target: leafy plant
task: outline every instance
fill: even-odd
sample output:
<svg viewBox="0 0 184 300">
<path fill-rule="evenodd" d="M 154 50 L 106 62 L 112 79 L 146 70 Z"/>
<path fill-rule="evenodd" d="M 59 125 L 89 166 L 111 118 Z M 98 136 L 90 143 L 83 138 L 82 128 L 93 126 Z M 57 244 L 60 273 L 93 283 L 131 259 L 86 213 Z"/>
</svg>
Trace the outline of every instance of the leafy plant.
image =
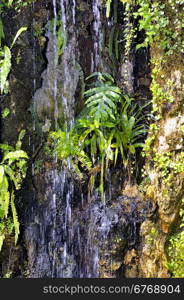
<svg viewBox="0 0 184 300">
<path fill-rule="evenodd" d="M 8 83 L 7 79 L 11 68 L 11 50 L 20 34 L 26 30 L 27 30 L 27 27 L 21 27 L 17 32 L 14 38 L 10 48 L 7 46 L 6 45 L 3 47 L 0 46 L 0 89 L 1 93 L 5 92 L 6 93 L 8 89 Z M 3 37 L 4 39 L 4 35 L 2 33 L 2 28 L 0 31 L 0 41 Z M 0 27 L 3 26 L 1 20 Z"/>
<path fill-rule="evenodd" d="M 168 267 L 171 272 L 173 277 L 178 278 L 184 278 L 184 230 L 183 232 L 184 224 L 184 211 L 182 207 L 180 210 L 180 219 L 181 217 L 180 228 L 179 233 L 176 233 L 170 237 L 168 246 L 167 250 L 168 254 Z M 184 200 L 182 200 L 182 205 L 184 204 Z"/>
<path fill-rule="evenodd" d="M 48 22 L 47 27 L 52 31 L 55 36 L 56 40 L 56 46 L 57 54 L 58 58 L 62 55 L 67 43 L 67 36 L 66 32 L 64 32 L 62 21 L 62 20 L 60 13 L 57 17 L 57 19 L 53 19 Z"/>
<path fill-rule="evenodd" d="M 111 5 L 113 1 L 113 0 L 105 0 L 106 2 L 106 16 L 108 19 L 110 15 Z M 131 0 L 119 0 L 120 2 L 125 3 L 130 3 L 133 1 Z M 118 1 L 116 0 L 115 0 L 114 1 Z"/>
<path fill-rule="evenodd" d="M 1 250 L 6 234 L 11 233 L 14 229 L 15 237 L 15 245 L 18 239 L 19 231 L 19 223 L 18 219 L 14 200 L 15 196 L 14 195 L 14 191 L 20 189 L 22 181 L 26 174 L 26 165 L 28 157 L 25 151 L 21 150 L 22 140 L 24 136 L 25 132 L 24 130 L 20 132 L 17 143 L 15 148 L 6 144 L 0 144 L 0 148 L 3 155 L 2 159 L 0 163 L 0 250 Z M 10 205 L 11 211 L 9 208 Z"/>
<path fill-rule="evenodd" d="M 81 180 L 83 177 L 82 173 L 78 165 L 80 164 L 83 169 L 89 170 L 91 167 L 91 162 L 87 155 L 86 154 L 81 148 L 79 145 L 79 138 L 78 134 L 74 131 L 70 131 L 68 134 L 66 131 L 62 131 L 59 129 L 58 131 L 54 132 L 50 132 L 48 142 L 46 149 L 47 153 L 52 155 L 56 154 L 58 158 L 59 159 L 63 161 L 63 165 L 68 160 L 70 163 L 70 167 Z M 53 147 L 54 144 L 54 149 Z"/>
<path fill-rule="evenodd" d="M 97 76 L 97 80 L 95 83 L 96 87 L 88 89 L 84 94 L 84 95 L 87 99 L 85 103 L 87 108 L 88 110 L 89 108 L 89 115 L 98 121 L 104 121 L 110 119 L 114 119 L 115 121 L 115 117 L 117 112 L 117 103 L 121 101 L 121 91 L 118 87 L 114 85 L 114 80 L 111 75 L 110 75 L 106 73 L 93 73 L 92 75 L 87 78 L 87 80 Z"/>
<path fill-rule="evenodd" d="M 134 155 L 137 147 L 142 147 L 143 144 L 139 141 L 147 131 L 144 124 L 145 116 L 142 111 L 134 102 L 134 100 L 127 95 L 123 95 L 120 89 L 115 85 L 113 77 L 107 73 L 95 73 L 87 78 L 87 81 L 96 79 L 84 94 L 86 100 L 84 109 L 76 121 L 73 129 L 68 133 L 61 131 L 50 134 L 56 137 L 56 143 L 53 152 L 58 154 L 58 157 L 62 160 L 72 156 L 72 161 L 76 161 L 83 163 L 80 159 L 81 154 L 89 163 L 87 169 L 91 175 L 90 181 L 94 187 L 95 175 L 100 171 L 100 184 L 99 188 L 101 192 L 102 196 L 104 196 L 104 179 L 106 176 L 106 171 L 111 163 L 112 164 L 116 165 L 118 157 L 122 159 L 123 162 L 126 168 L 131 159 L 131 155 Z"/>
<path fill-rule="evenodd" d="M 183 1 L 174 0 L 164 1 L 164 3 L 160 3 L 160 1 L 154 1 L 153 3 L 148 0 L 137 0 L 138 10 L 133 14 L 138 18 L 139 26 L 139 30 L 144 30 L 146 35 L 144 42 L 136 46 L 138 47 L 136 48 L 145 47 L 152 44 L 157 41 L 160 48 L 164 49 L 168 55 L 173 54 L 173 51 L 184 52 L 184 47 L 182 35 L 183 29 Z M 174 17 L 177 15 L 177 18 Z"/>
<path fill-rule="evenodd" d="M 18 11 L 23 7 L 24 7 L 33 3 L 34 2 L 36 1 L 34 0 L 28 0 L 24 1 L 20 0 L 1 0 L 0 6 L 0 10 L 3 10 L 5 8 L 13 8 Z"/>
</svg>

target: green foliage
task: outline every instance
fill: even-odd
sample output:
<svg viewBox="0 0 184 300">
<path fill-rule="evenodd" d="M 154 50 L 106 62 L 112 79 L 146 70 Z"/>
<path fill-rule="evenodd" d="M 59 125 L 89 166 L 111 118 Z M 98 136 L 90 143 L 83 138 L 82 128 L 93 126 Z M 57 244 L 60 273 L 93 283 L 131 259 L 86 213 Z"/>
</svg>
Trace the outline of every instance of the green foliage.
<svg viewBox="0 0 184 300">
<path fill-rule="evenodd" d="M 106 17 L 109 18 L 110 14 L 111 4 L 112 0 L 106 0 Z"/>
<path fill-rule="evenodd" d="M 63 29 L 62 19 L 60 15 L 61 14 L 58 14 L 57 19 L 53 19 L 50 21 L 49 22 L 47 26 L 48 26 L 49 30 L 51 30 L 55 36 L 56 38 L 57 56 L 60 57 L 62 55 L 67 43 L 67 38 L 66 34 Z"/>
<path fill-rule="evenodd" d="M 178 232 L 171 236 L 169 240 L 168 249 L 167 247 L 168 257 L 168 267 L 171 273 L 172 273 L 172 277 L 177 278 L 184 278 L 184 230 L 183 232 L 184 224 L 184 211 L 183 206 L 180 210 L 180 225 L 179 234 Z M 184 204 L 184 200 L 182 200 L 182 205 Z"/>
<path fill-rule="evenodd" d="M 166 152 L 161 154 L 157 152 L 154 158 L 155 166 L 160 174 L 162 178 L 166 177 L 172 172 L 176 174 L 184 171 L 184 152 L 179 153 L 179 154 L 174 156 L 172 152 Z"/>
<path fill-rule="evenodd" d="M 135 35 L 136 37 L 135 33 L 136 29 L 134 25 L 133 10 L 134 12 L 134 5 L 132 5 L 131 1 L 130 1 L 125 4 L 125 15 L 124 19 L 125 23 L 124 36 L 125 44 L 124 48 L 125 47 L 124 53 L 125 57 L 128 57 L 130 53 L 131 48 Z"/>
<path fill-rule="evenodd" d="M 146 133 L 144 122 L 145 117 L 141 109 L 134 102 L 134 100 L 127 95 L 123 95 L 120 89 L 115 85 L 113 77 L 106 73 L 95 73 L 87 78 L 88 81 L 96 78 L 88 90 L 84 93 L 85 99 L 86 97 L 85 107 L 81 115 L 76 121 L 74 128 L 68 133 L 61 131 L 51 134 L 51 138 L 55 137 L 56 142 L 53 146 L 54 148 L 53 152 L 57 154 L 60 159 L 66 159 L 70 157 L 72 161 L 76 161 L 80 162 L 81 167 L 86 167 L 86 169 L 92 173 L 96 170 L 100 170 L 100 184 L 99 189 L 104 197 L 104 179 L 108 168 L 110 164 L 116 165 L 118 157 L 122 159 L 126 168 L 135 152 L 137 147 L 142 147 L 140 140 Z M 80 159 L 81 154 L 89 164 L 86 166 Z M 90 181 L 92 186 L 94 186 L 95 178 L 92 174 Z"/>
<path fill-rule="evenodd" d="M 110 17 L 111 7 L 113 3 L 113 24 L 109 37 L 109 55 L 115 64 L 115 60 L 119 60 L 120 53 L 119 48 L 120 43 L 122 42 L 122 38 L 119 38 L 121 31 L 117 21 L 118 9 L 118 3 L 119 1 L 124 4 L 124 18 L 123 16 L 124 22 L 123 38 L 124 44 L 123 42 L 124 48 L 124 59 L 129 56 L 132 44 L 134 39 L 136 30 L 134 14 L 135 6 L 135 1 L 133 0 L 107 0 L 106 3 L 106 17 L 108 18 Z"/>
<path fill-rule="evenodd" d="M 20 0 L 1 0 L 0 7 L 0 11 L 6 8 L 13 8 L 18 11 L 22 8 L 33 3 L 34 2 L 36 1 L 34 0 L 28 0 L 24 1 Z"/>
<path fill-rule="evenodd" d="M 8 91 L 8 80 L 7 80 L 9 73 L 11 69 L 11 50 L 21 33 L 28 29 L 26 28 L 28 27 L 21 27 L 17 32 L 10 47 L 6 45 L 3 46 L 3 42 L 5 38 L 3 23 L 1 17 L 0 18 L 0 92 L 3 93 L 7 93 Z M 19 0 L 15 1 L 11 0 L 2 0 L 0 4 L 0 12 L 2 12 L 4 8 L 8 8 L 15 7 L 13 8 L 18 9 L 21 7 L 33 2 L 32 0 L 30 1 L 28 0 L 23 2 Z"/>
<path fill-rule="evenodd" d="M 154 147 L 153 149 L 153 144 L 156 138 L 156 135 L 159 129 L 159 126 L 157 124 L 153 123 L 151 123 L 149 129 L 148 136 L 143 147 L 143 149 L 142 156 L 145 157 L 145 156 L 148 157 L 150 156 L 150 151 L 155 151 Z"/>
<path fill-rule="evenodd" d="M 7 46 L 6 45 L 3 47 L 0 46 L 0 92 L 3 93 L 7 93 L 8 91 L 8 80 L 7 80 L 9 73 L 11 69 L 11 50 L 20 34 L 26 30 L 27 30 L 27 27 L 21 27 L 17 32 L 14 38 L 10 48 Z M 2 41 L 3 38 L 4 40 L 4 35 L 1 34 L 0 37 L 0 41 Z M 0 24 L 0 28 L 3 27 L 2 20 L 1 20 Z M 0 34 L 2 31 L 2 29 L 0 29 Z M 0 43 L 1 45 L 1 42 Z"/>
<path fill-rule="evenodd" d="M 1 18 L 0 19 L 0 49 L 2 45 L 2 39 L 3 41 L 5 37 L 4 32 L 3 24 Z"/>
<path fill-rule="evenodd" d="M 9 108 L 5 108 L 2 113 L 2 118 L 4 119 L 8 117 L 10 113 L 10 109 Z"/>
<path fill-rule="evenodd" d="M 183 5 L 183 1 L 174 0 L 164 1 L 156 1 L 152 2 L 148 0 L 137 0 L 137 4 L 139 5 L 138 11 L 134 15 L 138 18 L 139 22 L 139 30 L 145 30 L 146 37 L 143 43 L 138 45 L 137 48 L 146 47 L 150 44 L 153 44 L 156 40 L 161 48 L 166 50 L 167 54 L 173 54 L 173 51 L 184 52 L 184 45 L 182 36 L 183 30 Z"/>
<path fill-rule="evenodd" d="M 118 1 L 116 0 L 104 0 L 106 5 L 106 17 L 109 18 L 111 9 L 111 5 L 113 1 Z M 127 3 L 131 4 L 133 0 L 118 0 L 123 3 Z"/>
<path fill-rule="evenodd" d="M 88 90 L 84 93 L 84 96 L 87 97 L 86 104 L 86 106 L 89 110 L 89 115 L 98 121 L 104 121 L 113 118 L 115 121 L 115 117 L 117 112 L 117 103 L 120 102 L 121 98 L 121 91 L 118 87 L 114 85 L 114 81 L 112 77 L 108 74 L 94 73 L 93 75 L 88 77 L 87 79 L 89 79 L 95 76 L 97 76 L 96 87 L 93 88 Z"/>
<path fill-rule="evenodd" d="M 11 68 L 11 52 L 9 47 L 5 46 L 4 47 L 0 49 L 0 89 L 1 93 L 5 92 L 5 94 L 8 90 L 8 83 L 7 78 Z"/>
<path fill-rule="evenodd" d="M 77 175 L 79 179 L 82 179 L 83 177 L 82 173 L 78 165 L 80 164 L 80 165 L 83 169 L 90 170 L 91 166 L 91 162 L 87 155 L 81 148 L 79 145 L 79 137 L 77 133 L 73 130 L 68 133 L 66 131 L 62 131 L 59 129 L 58 131 L 54 132 L 50 132 L 47 145 L 46 150 L 49 155 L 57 155 L 58 159 L 62 160 L 64 166 L 66 164 L 68 159 L 70 161 L 71 169 Z M 54 149 L 53 147 L 54 144 Z"/>
<path fill-rule="evenodd" d="M 19 223 L 16 210 L 14 199 L 14 191 L 20 189 L 23 178 L 25 178 L 27 166 L 26 165 L 28 157 L 26 153 L 22 150 L 20 150 L 22 143 L 22 138 L 24 137 L 25 131 L 21 131 L 15 148 L 6 144 L 0 144 L 0 148 L 3 155 L 2 159 L 0 163 L 0 250 L 1 250 L 6 234 L 10 234 L 14 229 L 15 237 L 15 244 L 18 238 L 19 232 Z"/>
</svg>

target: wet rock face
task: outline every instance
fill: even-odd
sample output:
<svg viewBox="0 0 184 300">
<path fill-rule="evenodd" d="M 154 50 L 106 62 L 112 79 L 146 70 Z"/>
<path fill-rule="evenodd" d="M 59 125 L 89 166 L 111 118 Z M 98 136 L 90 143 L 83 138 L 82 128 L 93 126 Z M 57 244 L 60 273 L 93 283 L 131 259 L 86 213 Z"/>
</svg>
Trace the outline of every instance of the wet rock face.
<svg viewBox="0 0 184 300">
<path fill-rule="evenodd" d="M 92 278 L 96 277 L 107 278 L 122 276 L 133 277 L 136 271 L 132 264 L 137 258 L 133 254 L 133 260 L 128 259 L 128 253 L 123 263 L 123 257 L 127 250 L 131 253 L 135 253 L 135 249 L 139 244 L 138 234 L 140 226 L 152 208 L 148 201 L 143 202 L 140 198 L 123 196 L 110 201 L 105 205 L 97 198 L 88 203 L 86 197 L 75 185 L 66 170 L 44 170 L 44 177 L 38 174 L 37 183 L 39 182 L 39 189 L 37 189 L 37 195 L 42 201 L 34 203 L 31 207 L 27 206 L 25 218 L 26 228 L 25 235 L 26 247 L 28 250 L 28 268 L 29 272 L 28 277 L 51 277 L 70 278 L 74 277 L 79 278 Z"/>
</svg>

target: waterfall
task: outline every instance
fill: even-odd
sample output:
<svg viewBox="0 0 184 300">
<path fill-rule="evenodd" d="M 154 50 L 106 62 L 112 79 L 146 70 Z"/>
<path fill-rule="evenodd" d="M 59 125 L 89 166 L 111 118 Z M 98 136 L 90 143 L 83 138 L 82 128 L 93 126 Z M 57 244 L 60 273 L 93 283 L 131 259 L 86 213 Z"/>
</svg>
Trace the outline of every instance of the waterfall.
<svg viewBox="0 0 184 300">
<path fill-rule="evenodd" d="M 76 55 L 77 41 L 75 23 L 75 9 L 76 7 L 75 0 L 72 0 L 72 17 L 70 14 L 70 10 L 71 8 L 69 0 L 60 0 L 61 12 L 61 20 L 63 27 L 63 34 L 67 39 L 67 48 L 66 46 L 62 55 L 63 77 L 61 82 L 63 87 L 62 94 L 62 100 L 64 108 L 64 112 L 66 120 L 67 129 L 69 130 L 73 126 L 74 120 L 75 93 L 77 85 L 79 79 L 79 75 L 76 71 L 76 65 L 77 59 Z M 70 33 L 70 38 L 68 37 Z"/>
<path fill-rule="evenodd" d="M 62 166 L 56 155 L 54 163 L 47 162 L 47 167 L 33 178 L 36 194 L 34 198 L 30 196 L 29 205 L 25 214 L 26 230 L 25 234 L 26 246 L 28 250 L 29 277 L 90 278 L 103 276 L 108 277 L 114 277 L 121 266 L 124 247 L 134 247 L 136 240 L 137 229 L 143 218 L 137 212 L 138 200 L 133 198 L 118 197 L 115 189 L 120 187 L 114 182 L 120 175 L 116 175 L 114 180 L 109 167 L 106 178 L 108 187 L 106 189 L 107 204 L 102 202 L 97 191 L 88 200 L 86 188 L 73 177 L 70 158 Z M 85 20 L 91 33 L 87 38 L 81 37 L 81 32 L 83 28 L 83 20 L 77 17 L 77 0 L 52 0 L 52 13 L 53 19 L 48 22 L 45 28 L 45 35 L 47 39 L 46 55 L 48 63 L 42 74 L 42 86 L 34 93 L 34 107 L 43 131 L 43 123 L 49 120 L 55 130 L 60 128 L 68 134 L 74 123 L 78 98 L 81 82 L 81 76 L 80 71 L 84 69 L 85 77 L 90 72 L 105 71 L 102 51 L 105 38 L 103 31 L 103 11 L 100 5 L 101 0 L 93 0 L 87 4 L 83 1 L 85 8 L 89 10 L 89 21 Z M 58 23 L 62 28 L 62 37 L 65 41 L 62 53 L 59 58 L 57 48 Z M 88 46 L 89 60 L 83 59 L 83 50 L 80 45 L 82 39 L 82 46 Z M 64 115 L 64 122 L 59 120 L 61 110 Z M 89 64 L 85 69 L 86 60 Z M 131 238 L 126 237 L 128 232 Z M 110 22 L 109 27 L 113 25 Z"/>
<path fill-rule="evenodd" d="M 53 0 L 53 6 L 54 22 L 53 27 L 54 45 L 54 69 L 56 69 L 58 60 L 57 45 L 56 26 L 57 28 L 57 13 L 56 4 L 56 0 Z M 55 128 L 57 131 L 58 127 L 58 120 L 59 112 L 58 108 L 57 91 L 57 76 L 55 71 L 54 73 L 54 85 L 53 89 L 54 105 L 54 112 Z"/>
<path fill-rule="evenodd" d="M 100 0 L 93 0 L 92 2 L 92 6 L 94 18 L 93 28 L 94 32 L 94 37 L 93 35 L 94 43 L 94 51 L 92 63 L 92 72 L 94 72 L 100 70 L 102 66 L 102 59 L 101 55 L 102 51 L 102 43 L 103 39 L 102 28 L 101 15 Z"/>
</svg>

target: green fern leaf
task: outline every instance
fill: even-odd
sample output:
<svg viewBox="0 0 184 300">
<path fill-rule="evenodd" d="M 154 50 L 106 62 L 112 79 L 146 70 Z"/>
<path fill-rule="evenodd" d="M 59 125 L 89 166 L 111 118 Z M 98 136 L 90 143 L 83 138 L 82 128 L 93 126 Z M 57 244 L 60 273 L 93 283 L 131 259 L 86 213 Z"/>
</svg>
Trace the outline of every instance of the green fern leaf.
<svg viewBox="0 0 184 300">
<path fill-rule="evenodd" d="M 0 187 L 3 181 L 4 175 L 4 168 L 1 164 L 0 167 Z"/>
<path fill-rule="evenodd" d="M 19 232 L 19 227 L 20 225 L 18 220 L 17 213 L 14 201 L 15 199 L 14 193 L 12 190 L 11 197 L 11 208 L 13 220 L 14 227 L 15 233 L 15 245 L 16 245 L 20 231 Z"/>
<path fill-rule="evenodd" d="M 17 151 L 10 152 L 5 155 L 3 159 L 3 163 L 4 162 L 7 160 L 9 160 L 10 164 L 14 161 L 16 160 L 20 160 L 18 159 L 23 158 L 28 159 L 28 156 L 26 152 L 22 150 L 15 150 Z"/>
<path fill-rule="evenodd" d="M 9 166 L 5 165 L 4 168 L 4 169 L 6 173 L 9 177 L 11 181 L 13 181 L 14 184 L 16 189 L 18 189 L 16 190 L 20 189 L 20 182 L 21 178 L 19 178 L 19 180 L 16 178 L 14 170 L 12 170 Z"/>
<path fill-rule="evenodd" d="M 4 57 L 0 62 L 0 89 L 2 94 L 4 92 L 7 85 L 7 78 L 11 68 L 11 52 L 9 47 L 5 46 L 4 45 L 3 52 Z"/>
<path fill-rule="evenodd" d="M 0 251 L 1 251 L 5 237 L 5 235 L 0 233 Z"/>
</svg>

